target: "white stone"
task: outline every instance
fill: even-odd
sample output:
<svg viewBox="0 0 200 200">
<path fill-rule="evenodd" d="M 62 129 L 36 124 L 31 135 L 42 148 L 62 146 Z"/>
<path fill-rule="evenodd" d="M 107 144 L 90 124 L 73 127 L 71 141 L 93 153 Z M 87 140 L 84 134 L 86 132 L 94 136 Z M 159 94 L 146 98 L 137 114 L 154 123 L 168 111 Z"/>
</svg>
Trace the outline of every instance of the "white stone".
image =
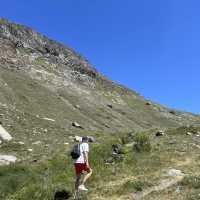
<svg viewBox="0 0 200 200">
<path fill-rule="evenodd" d="M 78 136 L 75 136 L 74 139 L 76 142 L 81 142 L 82 141 L 82 137 Z"/>
<path fill-rule="evenodd" d="M 28 149 L 29 152 L 32 152 L 34 150 L 32 149 Z"/>
<path fill-rule="evenodd" d="M 45 120 L 55 122 L 55 120 L 50 118 L 45 118 L 47 117 L 43 118 Z"/>
<path fill-rule="evenodd" d="M 2 125 L 0 125 L 0 138 L 3 140 L 9 141 L 12 140 L 12 136 L 4 129 Z"/>
<path fill-rule="evenodd" d="M 174 169 L 170 169 L 167 173 L 167 175 L 172 177 L 183 176 L 184 175 L 181 170 Z"/>
<path fill-rule="evenodd" d="M 18 144 L 23 145 L 26 143 L 19 141 Z"/>
<path fill-rule="evenodd" d="M 15 156 L 9 155 L 0 155 L 0 166 L 5 165 L 9 165 L 10 163 L 14 163 L 18 160 L 17 159 Z"/>
<path fill-rule="evenodd" d="M 64 142 L 64 145 L 68 145 L 70 144 L 66 142 L 65 144 Z"/>
<path fill-rule="evenodd" d="M 41 141 L 37 141 L 31 144 L 36 145 L 42 144 L 41 143 Z"/>
</svg>

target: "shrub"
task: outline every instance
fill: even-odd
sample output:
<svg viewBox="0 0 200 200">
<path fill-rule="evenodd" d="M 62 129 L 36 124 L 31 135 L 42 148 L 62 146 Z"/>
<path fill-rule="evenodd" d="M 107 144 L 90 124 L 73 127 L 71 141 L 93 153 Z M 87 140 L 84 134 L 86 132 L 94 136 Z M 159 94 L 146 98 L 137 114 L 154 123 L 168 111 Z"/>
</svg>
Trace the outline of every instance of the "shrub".
<svg viewBox="0 0 200 200">
<path fill-rule="evenodd" d="M 134 139 L 135 143 L 133 147 L 135 151 L 136 150 L 138 152 L 149 152 L 151 151 L 151 147 L 150 138 L 148 134 L 146 133 L 138 133 L 134 136 L 136 137 Z"/>
<path fill-rule="evenodd" d="M 200 176 L 186 176 L 183 180 L 181 184 L 184 186 L 186 186 L 190 188 L 199 189 L 200 189 Z"/>
</svg>

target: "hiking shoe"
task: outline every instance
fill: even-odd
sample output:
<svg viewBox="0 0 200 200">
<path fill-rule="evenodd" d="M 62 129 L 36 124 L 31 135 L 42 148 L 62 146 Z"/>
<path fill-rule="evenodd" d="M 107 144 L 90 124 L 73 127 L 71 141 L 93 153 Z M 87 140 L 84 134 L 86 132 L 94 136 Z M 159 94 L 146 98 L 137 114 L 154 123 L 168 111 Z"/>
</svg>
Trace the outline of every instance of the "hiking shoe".
<svg viewBox="0 0 200 200">
<path fill-rule="evenodd" d="M 81 185 L 77 188 L 80 190 L 84 191 L 88 191 L 88 189 L 83 185 Z"/>
</svg>

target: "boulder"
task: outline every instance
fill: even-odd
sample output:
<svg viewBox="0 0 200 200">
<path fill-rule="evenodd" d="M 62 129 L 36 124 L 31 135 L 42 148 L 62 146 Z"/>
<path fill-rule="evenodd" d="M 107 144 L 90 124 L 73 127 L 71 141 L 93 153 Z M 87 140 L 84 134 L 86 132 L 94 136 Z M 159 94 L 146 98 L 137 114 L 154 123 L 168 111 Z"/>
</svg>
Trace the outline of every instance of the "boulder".
<svg viewBox="0 0 200 200">
<path fill-rule="evenodd" d="M 157 131 L 155 135 L 158 137 L 160 136 L 164 136 L 165 134 L 165 132 L 161 130 L 160 130 L 158 131 Z"/>
</svg>

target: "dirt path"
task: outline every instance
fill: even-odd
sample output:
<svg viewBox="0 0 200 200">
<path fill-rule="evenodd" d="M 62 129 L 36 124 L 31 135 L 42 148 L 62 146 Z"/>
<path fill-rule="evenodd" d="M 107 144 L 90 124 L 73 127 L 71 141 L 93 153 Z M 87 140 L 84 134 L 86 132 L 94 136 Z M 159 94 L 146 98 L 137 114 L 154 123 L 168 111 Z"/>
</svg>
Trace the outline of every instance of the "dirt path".
<svg viewBox="0 0 200 200">
<path fill-rule="evenodd" d="M 176 176 L 178 177 L 174 177 L 173 179 L 165 179 L 161 181 L 159 185 L 151 187 L 141 192 L 134 193 L 132 196 L 134 197 L 132 198 L 136 200 L 141 199 L 153 192 L 156 192 L 164 190 L 174 185 L 175 185 L 181 181 L 184 177 L 185 176 Z"/>
</svg>

